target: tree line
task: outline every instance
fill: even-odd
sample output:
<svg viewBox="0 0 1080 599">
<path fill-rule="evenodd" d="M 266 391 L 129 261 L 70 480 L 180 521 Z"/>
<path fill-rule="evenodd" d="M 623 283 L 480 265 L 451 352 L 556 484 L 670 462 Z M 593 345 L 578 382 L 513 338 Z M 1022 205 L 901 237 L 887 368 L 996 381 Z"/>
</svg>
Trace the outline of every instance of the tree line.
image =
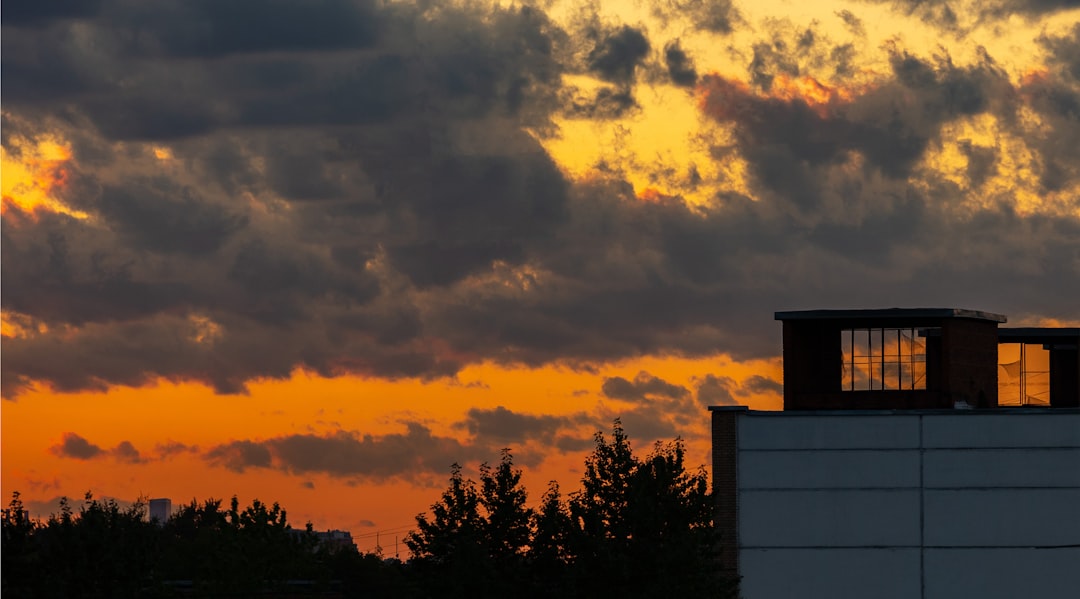
<svg viewBox="0 0 1080 599">
<path fill-rule="evenodd" d="M 509 449 L 496 465 L 482 464 L 477 482 L 465 477 L 457 464 L 452 466 L 449 484 L 428 514 L 418 514 L 416 528 L 404 539 L 412 557 L 405 562 L 347 548 L 319 544 L 310 524 L 298 531 L 288 524 L 284 508 L 256 501 L 242 510 L 235 496 L 228 506 L 215 499 L 184 505 L 164 523 L 149 522 L 143 501 L 124 508 L 113 500 L 98 500 L 88 494 L 77 510 L 64 500 L 58 513 L 41 522 L 29 518 L 17 491 L 3 514 L 2 593 L 12 597 L 159 597 L 182 596 L 235 597 L 293 597 L 297 596 L 454 598 L 513 597 L 661 597 L 671 594 L 734 598 L 737 584 L 720 573 L 717 562 L 718 536 L 712 521 L 713 508 L 704 470 L 687 471 L 682 440 L 656 445 L 644 459 L 635 456 L 618 419 L 609 437 L 597 432 L 594 450 L 586 460 L 580 489 L 564 497 L 554 480 L 533 509 Z"/>
</svg>

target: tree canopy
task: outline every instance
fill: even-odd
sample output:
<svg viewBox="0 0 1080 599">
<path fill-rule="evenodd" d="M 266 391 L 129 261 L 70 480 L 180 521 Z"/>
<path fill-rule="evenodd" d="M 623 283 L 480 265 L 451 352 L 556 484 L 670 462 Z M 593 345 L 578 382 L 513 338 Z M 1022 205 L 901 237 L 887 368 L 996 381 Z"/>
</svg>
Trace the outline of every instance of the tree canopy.
<svg viewBox="0 0 1080 599">
<path fill-rule="evenodd" d="M 645 458 L 636 458 L 620 422 L 616 419 L 609 437 L 598 431 L 592 453 L 586 458 L 580 489 L 565 496 L 553 480 L 533 508 L 510 450 L 504 450 L 498 464 L 480 464 L 478 482 L 465 477 L 461 465 L 452 465 L 448 486 L 428 513 L 416 516 L 417 527 L 404 539 L 413 556 L 406 562 L 319 544 L 310 526 L 293 530 L 283 507 L 255 500 L 244 509 L 234 496 L 226 507 L 218 498 L 183 505 L 165 522 L 149 521 L 144 500 L 125 507 L 111 499 L 97 500 L 88 493 L 77 508 L 63 499 L 59 512 L 40 522 L 30 518 L 17 491 L 3 514 L 2 590 L 5 597 L 247 597 L 322 596 L 333 597 L 532 598 L 617 596 L 627 598 L 690 594 L 712 597 L 735 597 L 736 583 L 721 576 L 716 557 L 718 542 L 705 470 L 687 471 L 682 440 L 656 444 Z"/>
<path fill-rule="evenodd" d="M 419 581 L 429 591 L 445 597 L 504 597 L 511 588 L 516 595 L 573 597 L 615 594 L 625 597 L 654 597 L 669 593 L 703 593 L 712 597 L 734 594 L 734 584 L 720 575 L 716 561 L 718 542 L 705 470 L 690 472 L 685 468 L 685 447 L 681 439 L 658 445 L 643 460 L 635 457 L 621 423 L 616 419 L 609 439 L 598 431 L 593 452 L 587 459 L 580 490 L 563 499 L 558 484 L 552 482 L 536 509 L 527 508 L 527 495 L 508 449 L 497 466 L 481 465 L 479 485 L 463 477 L 460 465 L 453 465 L 449 486 L 431 510 L 431 520 L 424 514 L 417 516 L 417 530 L 406 539 L 418 568 Z"/>
</svg>

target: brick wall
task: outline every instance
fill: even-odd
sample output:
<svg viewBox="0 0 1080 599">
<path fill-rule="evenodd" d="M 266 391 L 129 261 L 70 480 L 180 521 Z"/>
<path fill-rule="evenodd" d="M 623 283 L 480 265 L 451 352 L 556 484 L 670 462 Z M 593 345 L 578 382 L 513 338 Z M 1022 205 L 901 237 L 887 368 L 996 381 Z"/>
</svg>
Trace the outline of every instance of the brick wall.
<svg viewBox="0 0 1080 599">
<path fill-rule="evenodd" d="M 734 577 L 738 577 L 738 487 L 737 464 L 738 452 L 737 435 L 739 414 L 745 413 L 746 408 L 712 408 L 712 477 L 715 508 L 715 524 L 720 533 L 720 558 L 722 571 Z"/>
<path fill-rule="evenodd" d="M 942 356 L 943 389 L 952 401 L 963 401 L 978 407 L 994 407 L 998 406 L 997 389 L 997 360 L 998 344 L 996 323 L 964 319 L 949 319 L 942 324 L 943 335 Z"/>
</svg>

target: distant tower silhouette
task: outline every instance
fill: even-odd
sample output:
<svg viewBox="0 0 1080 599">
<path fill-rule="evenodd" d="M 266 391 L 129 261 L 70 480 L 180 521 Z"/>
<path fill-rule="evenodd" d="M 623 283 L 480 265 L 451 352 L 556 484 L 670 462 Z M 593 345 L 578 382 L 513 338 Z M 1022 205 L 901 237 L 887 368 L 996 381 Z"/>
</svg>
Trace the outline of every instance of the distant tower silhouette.
<svg viewBox="0 0 1080 599">
<path fill-rule="evenodd" d="M 172 512 L 172 506 L 171 499 L 167 498 L 157 498 L 149 500 L 149 517 L 151 522 L 157 521 L 158 525 L 164 525 L 168 520 Z"/>
</svg>

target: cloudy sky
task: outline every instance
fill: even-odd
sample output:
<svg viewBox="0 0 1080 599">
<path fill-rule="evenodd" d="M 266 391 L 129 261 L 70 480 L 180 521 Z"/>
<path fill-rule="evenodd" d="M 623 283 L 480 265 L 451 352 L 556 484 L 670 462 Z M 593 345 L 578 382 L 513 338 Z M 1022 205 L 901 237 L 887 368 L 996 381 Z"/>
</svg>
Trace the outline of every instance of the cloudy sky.
<svg viewBox="0 0 1080 599">
<path fill-rule="evenodd" d="M 401 529 L 435 500 L 454 460 L 474 467 L 510 446 L 536 499 L 551 478 L 573 491 L 593 432 L 621 416 L 639 452 L 656 439 L 686 438 L 693 463 L 707 464 L 707 405 L 780 406 L 780 333 L 773 311 L 805 308 L 947 306 L 1005 313 L 1013 324 L 1080 323 L 1080 3 L 1075 0 L 670 0 L 493 2 L 437 0 L 9 1 L 2 12 L 3 199 L 2 286 L 3 493 L 17 490 L 44 515 L 61 495 L 220 497 L 282 501 L 294 522 L 366 532 Z"/>
</svg>

